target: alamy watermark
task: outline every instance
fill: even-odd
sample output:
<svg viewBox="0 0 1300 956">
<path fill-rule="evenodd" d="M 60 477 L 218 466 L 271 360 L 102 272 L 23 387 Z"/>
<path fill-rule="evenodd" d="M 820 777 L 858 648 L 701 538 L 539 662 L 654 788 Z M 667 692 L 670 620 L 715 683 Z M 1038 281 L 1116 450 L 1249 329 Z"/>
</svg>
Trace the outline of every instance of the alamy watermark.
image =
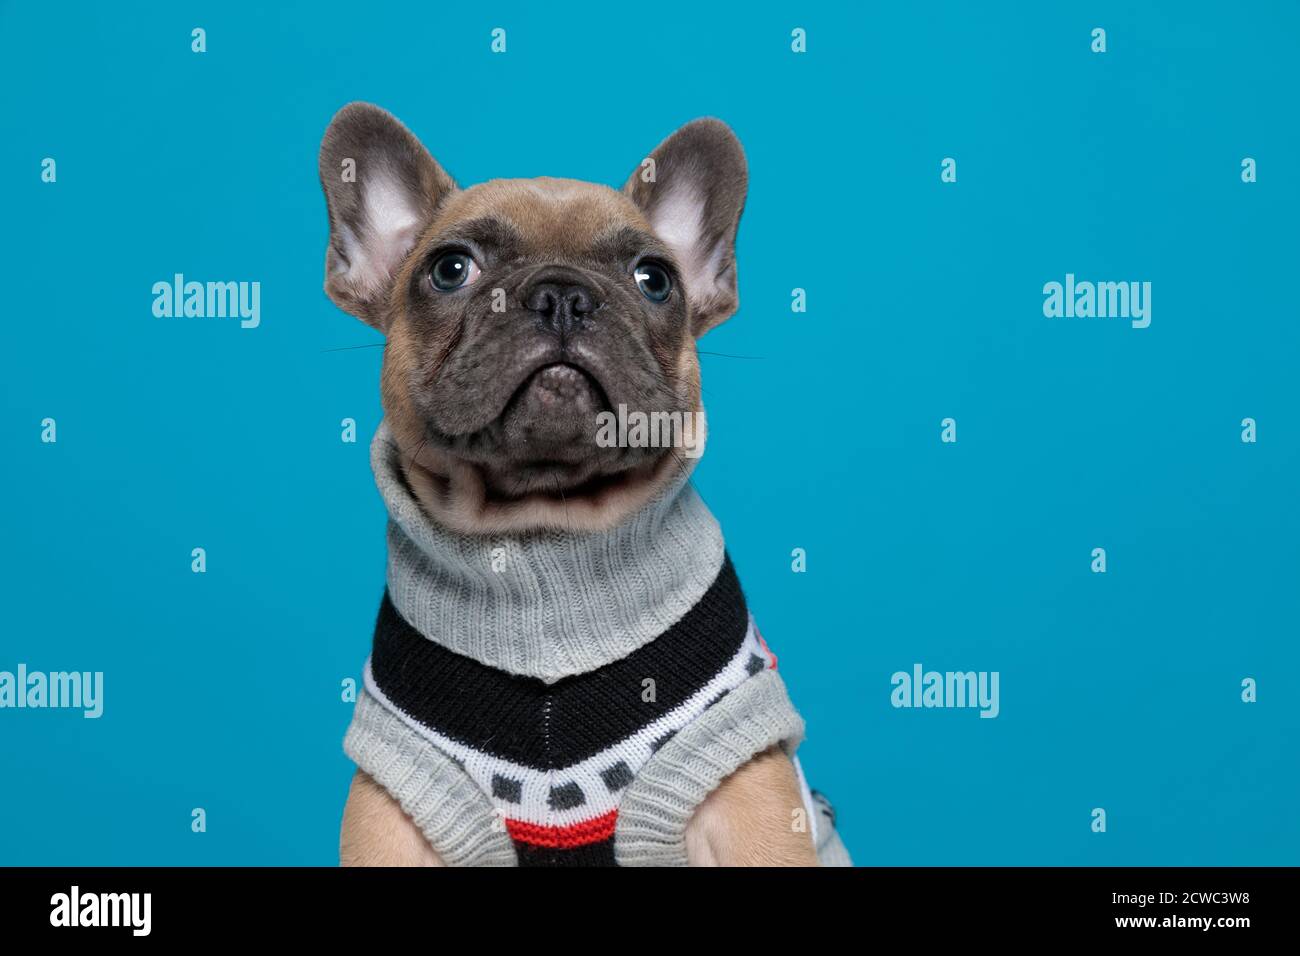
<svg viewBox="0 0 1300 956">
<path fill-rule="evenodd" d="M 29 671 L 24 663 L 19 663 L 15 672 L 0 671 L 0 708 L 29 709 L 50 708 L 81 709 L 85 718 L 96 719 L 103 715 L 103 672 L 53 672 Z"/>
<path fill-rule="evenodd" d="M 76 928 L 122 927 L 131 929 L 134 936 L 148 936 L 151 931 L 151 892 L 103 893 L 82 892 L 79 886 L 73 885 L 67 893 L 56 893 L 51 898 L 50 926 Z"/>
<path fill-rule="evenodd" d="M 625 404 L 620 404 L 616 411 L 602 411 L 596 417 L 596 443 L 598 447 L 645 448 L 680 448 L 687 458 L 698 458 L 703 452 L 705 430 L 703 412 L 660 411 L 648 412 L 629 410 Z"/>
<path fill-rule="evenodd" d="M 1152 316 L 1152 283 L 1148 281 L 1076 281 L 1074 273 L 1066 273 L 1065 282 L 1049 281 L 1043 285 L 1043 315 L 1049 318 L 1115 318 L 1130 319 L 1132 328 L 1144 329 L 1150 325 Z"/>
<path fill-rule="evenodd" d="M 1000 712 L 999 691 L 1000 673 L 983 671 L 952 672 L 924 671 L 921 663 L 915 663 L 911 672 L 897 671 L 891 677 L 891 705 L 896 708 L 978 708 L 980 718 L 996 718 Z"/>
<path fill-rule="evenodd" d="M 210 281 L 206 282 L 186 281 L 183 274 L 176 273 L 171 281 L 158 281 L 151 286 L 154 299 L 152 310 L 156 318 L 240 318 L 240 328 L 251 329 L 260 326 L 260 281 Z"/>
</svg>

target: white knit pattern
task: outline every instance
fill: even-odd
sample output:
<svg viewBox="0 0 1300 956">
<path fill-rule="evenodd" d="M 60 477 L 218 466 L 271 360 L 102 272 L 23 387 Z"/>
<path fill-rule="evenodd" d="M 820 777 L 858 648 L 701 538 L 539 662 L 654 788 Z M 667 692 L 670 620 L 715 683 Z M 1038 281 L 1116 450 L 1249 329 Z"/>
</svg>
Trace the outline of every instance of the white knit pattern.
<svg viewBox="0 0 1300 956">
<path fill-rule="evenodd" d="M 612 746 L 584 760 L 566 767 L 544 770 L 518 764 L 475 749 L 416 720 L 391 702 L 374 680 L 368 661 L 365 670 L 365 686 L 369 694 L 441 751 L 458 761 L 503 815 L 511 819 L 543 826 L 568 826 L 605 815 L 619 805 L 625 786 L 611 792 L 600 774 L 622 761 L 633 776 L 648 762 L 655 751 L 652 745 L 666 736 L 678 732 L 700 716 L 721 693 L 733 690 L 752 676 L 746 665 L 756 656 L 771 666 L 770 657 L 760 644 L 752 618 L 743 642 L 725 666 L 685 702 Z M 579 785 L 586 799 L 582 806 L 555 810 L 547 804 L 552 788 L 573 782 Z M 494 775 L 521 782 L 521 800 L 517 802 L 491 798 Z"/>
</svg>

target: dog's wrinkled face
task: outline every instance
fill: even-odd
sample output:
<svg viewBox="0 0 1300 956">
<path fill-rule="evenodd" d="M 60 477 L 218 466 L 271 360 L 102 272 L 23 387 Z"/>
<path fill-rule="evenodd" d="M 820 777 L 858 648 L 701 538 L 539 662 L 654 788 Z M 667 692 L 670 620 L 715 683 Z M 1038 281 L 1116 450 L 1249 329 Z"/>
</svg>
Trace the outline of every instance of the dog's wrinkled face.
<svg viewBox="0 0 1300 956">
<path fill-rule="evenodd" d="M 581 493 L 583 488 L 643 467 L 660 457 L 661 449 L 595 446 L 596 415 L 618 407 L 688 412 L 699 399 L 693 382 L 682 379 L 681 356 L 689 341 L 687 309 L 671 265 L 671 252 L 655 237 L 628 198 L 589 183 L 496 181 L 452 196 L 415 253 L 401 308 L 417 371 L 410 398 L 427 427 L 428 444 L 481 468 L 489 493 L 507 500 L 534 494 Z"/>
<path fill-rule="evenodd" d="M 386 333 L 382 404 L 412 486 L 431 515 L 456 530 L 474 532 L 551 528 L 597 530 L 613 526 L 688 466 L 680 450 L 669 447 L 608 447 L 597 441 L 599 415 L 618 411 L 673 414 L 691 430 L 701 403 L 695 338 L 730 315 L 737 306 L 733 243 L 745 195 L 746 166 L 739 144 L 726 125 L 708 119 L 686 125 L 641 163 L 621 192 L 595 184 L 561 179 L 497 180 L 460 191 L 406 128 L 376 107 L 355 103 L 339 113 L 326 133 L 319 164 L 332 224 L 325 287 L 337 304 Z"/>
</svg>

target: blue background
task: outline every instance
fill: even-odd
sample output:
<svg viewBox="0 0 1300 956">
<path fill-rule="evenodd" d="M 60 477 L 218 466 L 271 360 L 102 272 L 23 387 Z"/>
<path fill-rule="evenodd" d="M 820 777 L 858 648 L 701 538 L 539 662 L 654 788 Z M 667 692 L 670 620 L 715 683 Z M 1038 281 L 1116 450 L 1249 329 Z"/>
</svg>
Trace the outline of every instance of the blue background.
<svg viewBox="0 0 1300 956">
<path fill-rule="evenodd" d="M 1297 6 L 1168 3 L 748 5 L 735 14 L 706 4 L 401 6 L 370 2 L 262 5 L 154 3 L 120 9 L 4 3 L 0 18 L 5 291 L 0 373 L 2 668 L 103 670 L 107 711 L 97 722 L 72 711 L 0 711 L 0 863 L 332 864 L 350 768 L 340 744 L 350 713 L 339 682 L 360 675 L 383 582 L 385 518 L 367 466 L 367 439 L 379 421 L 378 378 L 379 336 L 333 306 L 321 291 L 327 225 L 315 154 L 331 114 L 351 99 L 375 101 L 402 118 L 461 183 L 546 173 L 619 184 L 674 127 L 701 114 L 725 118 L 747 146 L 752 184 L 739 241 L 741 311 L 701 347 L 750 358 L 703 357 L 711 442 L 695 481 L 721 521 L 756 615 L 810 728 L 802 757 L 812 783 L 836 802 L 843 836 L 859 864 L 1276 864 L 1300 862 L 1297 454 L 1296 160 Z M 234 320 L 154 319 L 150 286 L 175 274 L 262 283 L 262 327 L 243 331 Z M 889 675 L 919 662 L 927 668 L 1001 672 L 1001 715 L 891 708 Z M 1044 319 L 1042 285 L 1070 272 L 1082 279 L 1152 281 L 1153 322 Z M 358 444 L 338 440 L 342 417 L 359 421 Z M 808 29 L 808 54 L 790 53 L 792 27 Z M 39 442 L 43 417 L 58 419 L 58 444 Z M 1258 159 L 1259 183 L 1241 183 L 1242 157 Z M 1109 573 L 1090 573 L 1092 548 L 1107 548 Z M 1259 703 L 1241 703 L 1240 680 L 1258 679 Z M 508 54 L 488 51 L 495 26 L 508 29 Z M 959 442 L 940 443 L 940 419 L 956 418 Z M 207 548 L 208 573 L 190 573 L 190 550 Z M 942 158 L 958 159 L 958 183 L 940 183 Z M 1108 53 L 1089 52 L 1094 26 L 1108 30 Z M 808 550 L 808 573 L 790 573 L 792 548 Z M 808 313 L 791 314 L 793 287 L 808 289 Z M 1091 833 L 1091 808 L 1108 810 L 1108 833 Z M 207 29 L 208 53 L 190 52 L 192 27 Z M 191 808 L 207 809 L 208 833 L 191 833 Z M 1258 444 L 1240 442 L 1246 416 L 1259 421 Z M 39 180 L 45 156 L 58 160 L 57 184 Z"/>
</svg>

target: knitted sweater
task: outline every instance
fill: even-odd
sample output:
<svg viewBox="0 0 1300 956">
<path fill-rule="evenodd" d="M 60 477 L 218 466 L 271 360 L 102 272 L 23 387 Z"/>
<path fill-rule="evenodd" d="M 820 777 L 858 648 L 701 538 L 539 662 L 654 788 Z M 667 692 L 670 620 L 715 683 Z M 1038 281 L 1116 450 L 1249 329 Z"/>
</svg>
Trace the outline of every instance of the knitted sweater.
<svg viewBox="0 0 1300 956">
<path fill-rule="evenodd" d="M 388 586 L 381 605 L 365 681 L 345 743 L 348 754 L 395 797 L 448 864 L 513 865 L 685 864 L 685 826 L 703 798 L 747 759 L 776 743 L 792 754 L 804 729 L 776 670 L 776 662 L 752 621 L 716 522 L 687 482 L 678 482 L 613 531 L 601 534 L 543 533 L 497 538 L 453 534 L 430 521 L 403 480 L 391 436 L 382 424 L 372 444 L 372 466 L 390 516 Z M 803 788 L 809 821 L 825 862 L 847 863 L 828 806 Z"/>
</svg>

